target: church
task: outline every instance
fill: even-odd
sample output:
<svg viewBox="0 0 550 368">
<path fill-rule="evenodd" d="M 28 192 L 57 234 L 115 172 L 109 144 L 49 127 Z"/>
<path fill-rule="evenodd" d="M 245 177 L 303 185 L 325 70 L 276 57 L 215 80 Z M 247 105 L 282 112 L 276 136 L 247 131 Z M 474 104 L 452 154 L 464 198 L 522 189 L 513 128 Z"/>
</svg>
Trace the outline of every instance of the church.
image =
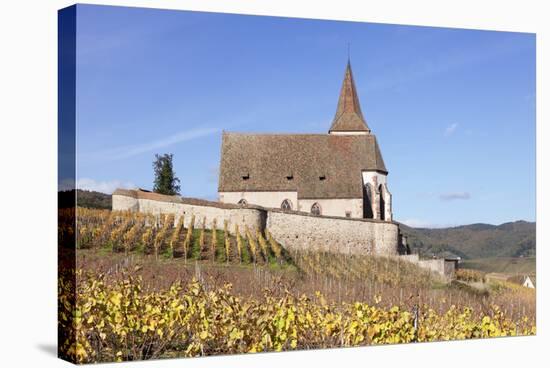
<svg viewBox="0 0 550 368">
<path fill-rule="evenodd" d="M 348 60 L 334 118 L 327 134 L 256 134 L 223 132 L 222 139 L 219 187 L 219 201 L 243 206 L 254 205 L 291 211 L 307 212 L 314 215 L 372 219 L 392 222 L 392 203 L 387 180 L 388 173 L 376 138 L 369 127 L 362 113 L 350 63 Z"/>
</svg>

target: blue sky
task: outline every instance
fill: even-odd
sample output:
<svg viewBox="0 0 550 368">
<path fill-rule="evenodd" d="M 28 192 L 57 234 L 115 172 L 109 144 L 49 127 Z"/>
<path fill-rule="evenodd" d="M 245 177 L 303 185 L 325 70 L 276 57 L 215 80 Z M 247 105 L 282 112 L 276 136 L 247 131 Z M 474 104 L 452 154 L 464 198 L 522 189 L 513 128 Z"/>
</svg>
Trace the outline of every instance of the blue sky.
<svg viewBox="0 0 550 368">
<path fill-rule="evenodd" d="M 109 192 L 118 186 L 151 188 L 153 179 L 152 163 L 155 153 L 173 153 L 176 173 L 181 179 L 182 195 L 214 199 L 217 194 L 217 175 L 222 130 L 243 132 L 326 133 L 333 117 L 347 59 L 347 47 L 351 43 L 351 62 L 363 112 L 370 127 L 378 139 L 389 174 L 389 188 L 392 193 L 395 219 L 416 226 L 446 226 L 481 222 L 497 224 L 518 219 L 535 221 L 535 34 L 530 34 L 253 16 L 83 5 L 77 8 L 77 180 L 79 187 Z"/>
</svg>

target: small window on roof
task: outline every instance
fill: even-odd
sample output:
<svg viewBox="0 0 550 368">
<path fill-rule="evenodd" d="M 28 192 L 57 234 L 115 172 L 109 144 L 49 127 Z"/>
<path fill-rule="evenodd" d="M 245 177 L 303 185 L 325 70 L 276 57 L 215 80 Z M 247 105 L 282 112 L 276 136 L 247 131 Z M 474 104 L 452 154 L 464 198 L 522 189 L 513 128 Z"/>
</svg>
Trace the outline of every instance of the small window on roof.
<svg viewBox="0 0 550 368">
<path fill-rule="evenodd" d="M 323 181 L 326 180 L 326 175 L 323 174 L 319 176 L 319 180 Z"/>
<path fill-rule="evenodd" d="M 243 174 L 242 177 L 243 180 L 248 180 L 250 177 L 248 173 L 247 174 Z"/>
<path fill-rule="evenodd" d="M 290 174 L 286 176 L 286 179 L 289 180 L 293 180 L 293 176 L 294 175 Z"/>
</svg>

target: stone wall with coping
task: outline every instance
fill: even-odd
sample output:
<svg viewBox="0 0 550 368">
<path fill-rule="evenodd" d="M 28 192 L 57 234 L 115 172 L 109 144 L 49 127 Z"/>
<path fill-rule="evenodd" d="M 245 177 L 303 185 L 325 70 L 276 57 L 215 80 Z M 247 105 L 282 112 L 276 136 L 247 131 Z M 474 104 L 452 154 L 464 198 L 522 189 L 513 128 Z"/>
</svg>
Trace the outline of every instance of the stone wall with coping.
<svg viewBox="0 0 550 368">
<path fill-rule="evenodd" d="M 232 205 L 190 198 L 184 198 L 176 196 L 168 196 L 142 191 L 116 190 L 112 197 L 113 200 L 112 205 L 113 210 L 126 210 L 147 213 L 155 215 L 168 214 L 174 214 L 176 224 L 183 215 L 184 217 L 184 226 L 188 227 L 192 221 L 192 217 L 195 216 L 195 227 L 202 226 L 202 222 L 206 219 L 205 226 L 208 229 L 212 229 L 215 220 L 217 229 L 223 229 L 224 221 L 228 222 L 228 229 L 231 234 L 235 234 L 235 225 L 238 225 L 242 230 L 247 226 L 253 229 L 257 228 L 262 229 L 265 227 L 266 217 L 266 210 L 256 207 L 250 207 L 244 208 L 236 205 Z"/>
<path fill-rule="evenodd" d="M 112 210 L 126 210 L 134 212 L 139 212 L 139 206 L 138 199 L 132 196 L 124 195 L 123 194 L 119 195 L 113 194 L 112 197 Z"/>
<path fill-rule="evenodd" d="M 265 215 L 263 211 L 251 208 L 222 208 L 184 203 L 179 203 L 159 202 L 147 199 L 139 200 L 139 209 L 141 212 L 157 214 L 174 214 L 176 224 L 182 215 L 184 218 L 184 226 L 188 228 L 194 215 L 195 219 L 195 227 L 202 226 L 203 221 L 205 221 L 205 229 L 212 229 L 215 221 L 216 229 L 223 229 L 225 220 L 228 224 L 228 229 L 231 234 L 235 235 L 235 225 L 244 230 L 246 226 L 253 229 L 257 228 L 262 229 L 265 223 Z"/>
<path fill-rule="evenodd" d="M 186 228 L 190 223 L 191 218 L 194 214 L 196 227 L 206 218 L 206 228 L 211 229 L 214 218 L 218 228 L 223 228 L 224 221 L 228 222 L 230 232 L 234 234 L 235 223 L 240 227 L 241 231 L 247 226 L 252 229 L 268 230 L 276 240 L 290 250 L 300 250 L 316 248 L 328 251 L 363 254 L 397 255 L 399 226 L 395 223 L 374 220 L 346 218 L 342 217 L 317 216 L 303 212 L 291 211 L 287 212 L 276 209 L 270 209 L 257 206 L 249 206 L 243 207 L 233 204 L 224 203 L 172 196 L 166 196 L 139 190 L 117 190 L 113 195 L 113 210 L 124 210 L 137 211 L 156 215 L 163 214 L 174 214 L 176 222 L 183 215 Z"/>
<path fill-rule="evenodd" d="M 368 219 L 322 216 L 316 216 L 308 213 L 294 211 L 286 212 L 281 210 L 252 206 L 242 207 L 238 205 L 176 196 L 167 196 L 139 190 L 119 190 L 112 195 L 113 210 L 125 210 L 148 213 L 156 215 L 165 214 L 174 214 L 176 222 L 183 215 L 185 227 L 189 226 L 192 216 L 195 215 L 195 226 L 201 226 L 203 219 L 206 219 L 206 228 L 211 229 L 215 218 L 217 228 L 221 229 L 227 220 L 230 234 L 235 234 L 235 225 L 239 225 L 241 235 L 245 227 L 269 231 L 276 240 L 289 250 L 318 250 L 343 253 L 397 256 L 399 243 L 399 224 L 392 222 Z M 416 264 L 421 267 L 448 277 L 454 276 L 454 263 L 440 259 L 420 260 L 418 254 L 400 256 L 405 260 Z"/>
<path fill-rule="evenodd" d="M 392 223 L 372 220 L 340 218 L 335 217 L 317 216 L 306 214 L 288 213 L 277 211 L 269 211 L 267 218 L 267 229 L 277 241 L 284 245 L 289 251 L 296 250 L 319 250 L 333 252 L 357 254 L 397 255 L 398 234 L 399 230 L 397 223 Z"/>
<path fill-rule="evenodd" d="M 439 274 L 445 277 L 450 279 L 454 278 L 455 272 L 455 261 L 448 261 L 444 259 L 420 259 L 419 254 L 410 254 L 408 255 L 401 255 L 400 258 L 407 261 L 415 264 L 422 268 L 426 269 Z"/>
</svg>

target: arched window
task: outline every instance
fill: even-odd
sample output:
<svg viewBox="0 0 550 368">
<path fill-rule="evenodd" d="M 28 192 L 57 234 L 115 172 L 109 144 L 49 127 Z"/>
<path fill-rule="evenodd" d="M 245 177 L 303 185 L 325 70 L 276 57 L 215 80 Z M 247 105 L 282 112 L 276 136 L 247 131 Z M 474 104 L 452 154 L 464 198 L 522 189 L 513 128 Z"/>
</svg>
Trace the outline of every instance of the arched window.
<svg viewBox="0 0 550 368">
<path fill-rule="evenodd" d="M 385 189 L 381 183 L 379 187 L 380 199 L 380 218 L 381 220 L 385 220 Z"/>
<path fill-rule="evenodd" d="M 311 209 L 311 213 L 314 215 L 321 215 L 321 208 L 319 204 L 319 203 L 315 202 L 312 206 Z"/>
<path fill-rule="evenodd" d="M 292 210 L 292 204 L 290 200 L 286 199 L 281 203 L 281 209 L 286 211 L 288 210 Z"/>
<path fill-rule="evenodd" d="M 238 202 L 239 205 L 243 207 L 244 207 L 248 204 L 246 200 L 247 199 L 242 198 L 244 199 L 240 199 Z"/>
<path fill-rule="evenodd" d="M 363 216 L 363 218 L 374 218 L 373 214 L 372 199 L 372 189 L 371 184 L 367 183 L 364 187 Z"/>
</svg>

